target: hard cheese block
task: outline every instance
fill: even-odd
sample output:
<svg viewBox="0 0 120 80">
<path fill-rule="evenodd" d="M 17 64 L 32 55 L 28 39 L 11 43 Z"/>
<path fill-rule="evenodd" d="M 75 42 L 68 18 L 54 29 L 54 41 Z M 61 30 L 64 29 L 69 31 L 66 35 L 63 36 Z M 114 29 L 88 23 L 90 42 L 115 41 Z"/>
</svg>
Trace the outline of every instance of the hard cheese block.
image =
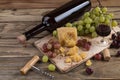
<svg viewBox="0 0 120 80">
<path fill-rule="evenodd" d="M 53 58 L 50 59 L 51 62 L 56 65 L 56 66 L 60 71 L 64 73 L 69 71 L 78 66 L 82 63 L 86 61 L 92 57 L 96 54 L 104 50 L 104 49 L 109 47 L 109 45 L 104 47 L 103 46 L 99 46 L 95 43 L 99 40 L 103 38 L 101 37 L 97 37 L 92 39 L 90 38 L 84 37 L 80 37 L 77 39 L 81 38 L 85 38 L 89 39 L 90 42 L 91 40 L 91 45 L 92 43 L 90 50 L 88 51 L 82 51 L 82 49 L 79 49 L 79 52 L 82 53 L 87 53 L 87 57 L 79 62 L 65 63 L 65 61 L 67 57 L 63 57 L 59 55 L 57 57 Z M 35 46 L 40 50 L 40 52 L 44 54 L 42 51 L 42 45 L 48 41 L 48 40 L 52 38 L 52 36 L 50 35 L 48 36 L 47 36 L 35 42 Z M 120 31 L 120 28 L 119 27 L 115 27 L 114 30 L 116 31 Z M 113 30 L 110 35 L 107 37 L 105 37 L 109 39 L 111 35 L 113 32 Z"/>
<path fill-rule="evenodd" d="M 57 29 L 58 35 L 58 39 L 60 43 L 61 44 L 68 47 L 71 47 L 75 46 L 77 39 L 77 29 L 73 27 L 62 27 Z"/>
</svg>

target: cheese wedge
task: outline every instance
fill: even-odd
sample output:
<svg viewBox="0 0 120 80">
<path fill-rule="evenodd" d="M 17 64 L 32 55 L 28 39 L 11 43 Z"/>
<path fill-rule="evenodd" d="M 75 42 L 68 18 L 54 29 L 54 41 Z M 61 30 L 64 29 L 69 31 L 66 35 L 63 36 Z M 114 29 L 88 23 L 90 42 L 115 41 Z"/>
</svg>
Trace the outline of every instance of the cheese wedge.
<svg viewBox="0 0 120 80">
<path fill-rule="evenodd" d="M 61 44 L 62 45 L 68 47 L 72 47 L 76 45 L 77 39 L 77 29 L 73 27 L 62 27 L 57 29 L 58 35 L 58 39 Z"/>
</svg>

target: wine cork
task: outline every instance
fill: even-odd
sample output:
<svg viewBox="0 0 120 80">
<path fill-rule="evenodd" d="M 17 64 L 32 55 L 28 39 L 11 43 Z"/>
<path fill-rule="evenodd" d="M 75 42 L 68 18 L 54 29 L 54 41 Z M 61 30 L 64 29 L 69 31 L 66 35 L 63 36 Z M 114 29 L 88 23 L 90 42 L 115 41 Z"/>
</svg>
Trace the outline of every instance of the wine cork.
<svg viewBox="0 0 120 80">
<path fill-rule="evenodd" d="M 26 39 L 25 35 L 21 35 L 17 37 L 17 40 L 26 47 Z"/>
<path fill-rule="evenodd" d="M 111 57 L 109 49 L 105 49 L 104 48 L 103 53 L 104 60 L 109 61 Z"/>
<path fill-rule="evenodd" d="M 21 74 L 25 75 L 31 68 L 33 66 L 37 63 L 35 62 L 39 62 L 37 61 L 40 60 L 39 56 L 35 55 L 30 61 L 28 61 L 24 67 L 20 69 Z"/>
</svg>

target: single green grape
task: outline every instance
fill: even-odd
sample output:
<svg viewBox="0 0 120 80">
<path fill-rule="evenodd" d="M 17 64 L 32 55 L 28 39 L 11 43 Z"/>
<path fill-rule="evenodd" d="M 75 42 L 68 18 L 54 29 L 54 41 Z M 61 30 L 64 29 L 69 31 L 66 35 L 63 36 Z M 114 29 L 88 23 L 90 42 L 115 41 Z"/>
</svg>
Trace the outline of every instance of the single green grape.
<svg viewBox="0 0 120 80">
<path fill-rule="evenodd" d="M 85 32 L 83 31 L 85 30 L 80 30 L 82 31 L 78 31 L 78 35 L 81 36 L 83 36 Z"/>
<path fill-rule="evenodd" d="M 96 17 L 97 16 L 100 16 L 100 13 L 99 12 L 95 12 Z"/>
<path fill-rule="evenodd" d="M 88 12 L 87 11 L 84 15 L 85 18 L 90 16 L 90 13 Z"/>
<path fill-rule="evenodd" d="M 111 24 L 113 26 L 111 27 L 116 27 L 118 24 L 116 20 L 113 20 Z"/>
<path fill-rule="evenodd" d="M 83 16 L 82 15 L 81 20 L 84 20 L 86 18 Z"/>
<path fill-rule="evenodd" d="M 72 25 L 76 27 L 78 26 L 78 22 L 77 21 L 72 24 Z"/>
<path fill-rule="evenodd" d="M 94 23 L 98 24 L 99 22 L 99 17 L 97 17 L 94 19 Z"/>
<path fill-rule="evenodd" d="M 55 29 L 53 32 L 53 36 L 56 37 L 57 37 L 57 31 Z"/>
<path fill-rule="evenodd" d="M 106 15 L 105 18 L 109 19 L 113 19 L 112 18 L 110 15 Z"/>
<path fill-rule="evenodd" d="M 108 25 L 110 25 L 111 24 L 110 19 L 106 18 L 105 20 L 105 24 Z"/>
<path fill-rule="evenodd" d="M 95 7 L 91 12 L 91 16 L 93 14 L 97 16 L 101 15 L 99 14 L 99 10 L 97 11 Z"/>
<path fill-rule="evenodd" d="M 99 19 L 99 17 L 96 17 L 94 20 L 94 25 L 95 27 L 99 25 L 100 24 Z"/>
<path fill-rule="evenodd" d="M 94 32 L 95 31 L 95 27 L 93 26 L 91 26 L 89 30 L 90 32 Z"/>
<path fill-rule="evenodd" d="M 94 24 L 95 28 L 100 24 L 98 23 L 96 23 Z"/>
<path fill-rule="evenodd" d="M 66 25 L 64 26 L 68 27 L 72 27 L 72 24 L 70 23 L 66 23 Z"/>
<path fill-rule="evenodd" d="M 97 17 L 104 16 L 104 14 L 99 14 L 101 15 Z"/>
<path fill-rule="evenodd" d="M 78 31 L 81 31 L 83 28 L 82 24 L 81 26 L 80 24 L 77 28 Z"/>
<path fill-rule="evenodd" d="M 91 24 L 92 23 L 92 19 L 89 17 L 88 17 L 84 19 L 84 22 L 88 24 Z"/>
<path fill-rule="evenodd" d="M 80 19 L 77 23 L 79 24 L 77 25 L 83 25 L 85 23 L 81 20 Z"/>
<path fill-rule="evenodd" d="M 95 10 L 95 12 L 100 12 L 101 11 L 100 7 L 96 7 Z"/>
<path fill-rule="evenodd" d="M 101 9 L 104 14 L 107 13 L 108 9 L 105 7 Z"/>
<path fill-rule="evenodd" d="M 44 55 L 42 58 L 42 62 L 46 63 L 47 61 L 48 63 L 48 58 L 49 60 L 48 56 Z"/>
<path fill-rule="evenodd" d="M 90 16 L 93 20 L 94 18 L 95 20 L 96 16 L 95 14 L 91 14 Z"/>
<path fill-rule="evenodd" d="M 111 17 L 112 19 L 114 16 L 114 14 L 113 13 L 109 13 L 109 14 Z"/>
<path fill-rule="evenodd" d="M 85 32 L 85 34 L 88 34 L 89 33 L 89 29 L 86 29 Z"/>
<path fill-rule="evenodd" d="M 98 36 L 96 32 L 92 32 L 92 35 L 91 33 L 92 38 L 94 38 Z"/>
<path fill-rule="evenodd" d="M 48 66 L 48 70 L 51 71 L 55 71 L 56 68 L 54 64 L 49 64 Z"/>
<path fill-rule="evenodd" d="M 105 21 L 105 17 L 104 16 L 100 16 L 99 20 L 100 22 L 104 22 Z"/>
<path fill-rule="evenodd" d="M 90 24 L 86 24 L 85 28 L 86 27 L 88 29 L 89 29 L 91 25 Z"/>
</svg>

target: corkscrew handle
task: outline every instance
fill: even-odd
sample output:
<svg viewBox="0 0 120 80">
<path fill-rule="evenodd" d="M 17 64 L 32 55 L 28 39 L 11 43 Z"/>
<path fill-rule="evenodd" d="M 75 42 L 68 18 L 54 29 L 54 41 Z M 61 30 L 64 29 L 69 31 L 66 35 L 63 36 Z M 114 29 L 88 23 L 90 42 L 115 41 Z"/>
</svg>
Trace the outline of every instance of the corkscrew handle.
<svg viewBox="0 0 120 80">
<path fill-rule="evenodd" d="M 24 67 L 20 69 L 20 72 L 25 75 L 31 68 L 33 66 L 40 60 L 39 56 L 36 55 L 34 56 L 33 57 L 30 61 L 28 61 Z"/>
</svg>

